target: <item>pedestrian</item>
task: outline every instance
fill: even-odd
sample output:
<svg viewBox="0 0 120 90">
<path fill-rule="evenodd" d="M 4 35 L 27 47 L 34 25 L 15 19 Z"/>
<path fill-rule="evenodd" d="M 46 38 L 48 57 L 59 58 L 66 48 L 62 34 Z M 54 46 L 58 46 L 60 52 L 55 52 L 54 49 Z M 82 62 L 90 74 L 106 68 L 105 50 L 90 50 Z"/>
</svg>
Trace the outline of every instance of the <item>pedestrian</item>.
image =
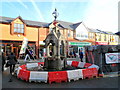
<svg viewBox="0 0 120 90">
<path fill-rule="evenodd" d="M 70 56 L 71 59 L 73 56 L 73 52 L 71 50 L 69 54 Z"/>
<path fill-rule="evenodd" d="M 75 50 L 73 51 L 74 57 L 75 58 L 76 58 L 76 54 Z"/>
<path fill-rule="evenodd" d="M 83 61 L 83 53 L 81 49 L 79 52 L 79 56 L 82 63 Z"/>
<path fill-rule="evenodd" d="M 6 53 L 2 52 L 2 73 L 4 70 L 4 66 L 6 62 L 6 59 L 5 54 Z"/>
<path fill-rule="evenodd" d="M 11 74 L 9 82 L 12 82 L 12 76 L 14 73 L 15 65 L 17 62 L 16 56 L 15 56 L 13 52 L 12 51 L 10 55 L 8 55 L 8 61 L 10 65 L 10 76 Z"/>
<path fill-rule="evenodd" d="M 27 48 L 26 49 L 25 55 L 26 54 L 24 61 L 26 61 L 28 59 L 31 61 L 32 58 L 34 61 L 34 58 L 32 54 L 32 50 L 31 50 Z"/>
<path fill-rule="evenodd" d="M 26 62 L 27 58 L 31 61 L 31 59 L 29 55 L 30 54 L 26 54 L 24 61 Z"/>
</svg>

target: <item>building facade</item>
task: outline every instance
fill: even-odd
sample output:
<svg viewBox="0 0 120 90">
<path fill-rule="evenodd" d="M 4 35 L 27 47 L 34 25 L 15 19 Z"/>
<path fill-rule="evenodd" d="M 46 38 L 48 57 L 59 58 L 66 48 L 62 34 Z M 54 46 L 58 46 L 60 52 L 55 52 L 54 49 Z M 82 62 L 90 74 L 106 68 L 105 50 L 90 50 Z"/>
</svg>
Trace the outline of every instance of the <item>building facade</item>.
<svg viewBox="0 0 120 90">
<path fill-rule="evenodd" d="M 43 54 L 43 56 L 46 56 L 46 50 L 44 47 L 45 43 L 43 42 L 51 30 L 53 26 L 53 23 L 48 23 L 33 21 L 27 20 L 23 20 L 20 16 L 15 18 L 4 17 L 0 17 L 0 28 L 1 26 L 0 33 L 1 31 L 0 38 L 0 45 L 1 51 L 6 53 L 7 54 L 12 51 L 12 53 L 13 51 L 18 58 L 19 56 L 19 54 L 23 39 L 24 39 L 24 37 L 28 39 L 28 48 L 32 48 L 37 58 L 39 58 L 41 51 Z M 84 22 L 82 22 L 74 23 L 62 21 L 57 21 L 57 25 L 56 29 L 60 29 L 59 30 L 61 34 L 64 38 L 64 40 L 66 43 L 66 53 L 68 57 L 71 50 L 72 53 L 74 51 L 77 55 L 79 52 L 79 50 L 83 50 L 84 53 L 84 46 L 99 45 L 116 45 L 118 44 L 119 36 L 112 33 L 106 32 L 96 29 L 91 29 L 85 26 Z"/>
<path fill-rule="evenodd" d="M 0 36 L 0 41 L 1 41 L 0 43 L 1 49 L 6 55 L 10 52 L 14 52 L 17 58 L 19 57 L 19 54 L 23 39 L 24 39 L 24 37 L 28 39 L 28 46 L 33 50 L 34 54 L 36 57 L 37 59 L 39 55 L 39 51 L 41 44 L 40 40 L 41 41 L 43 41 L 46 35 L 48 31 L 47 23 L 43 23 L 34 21 L 24 20 L 23 20 L 20 16 L 16 18 L 0 17 L 0 27 L 1 27 L 0 31 L 2 34 Z M 45 36 L 43 36 L 44 34 Z"/>
</svg>

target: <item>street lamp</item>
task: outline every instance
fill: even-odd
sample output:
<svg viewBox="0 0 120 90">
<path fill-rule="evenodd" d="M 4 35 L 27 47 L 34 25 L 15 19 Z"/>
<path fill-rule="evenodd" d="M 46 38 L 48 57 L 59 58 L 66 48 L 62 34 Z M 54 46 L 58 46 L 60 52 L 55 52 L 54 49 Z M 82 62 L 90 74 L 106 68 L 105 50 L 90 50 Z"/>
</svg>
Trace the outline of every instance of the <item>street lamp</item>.
<svg viewBox="0 0 120 90">
<path fill-rule="evenodd" d="M 58 14 L 56 7 L 55 10 L 52 14 L 54 17 L 56 22 L 56 20 L 57 16 L 58 18 L 59 12 Z"/>
<path fill-rule="evenodd" d="M 56 7 L 55 10 L 52 14 L 53 15 L 55 19 L 54 18 L 53 25 L 55 26 L 54 29 L 56 33 L 56 29 L 57 21 L 56 20 L 59 14 L 57 11 Z"/>
</svg>

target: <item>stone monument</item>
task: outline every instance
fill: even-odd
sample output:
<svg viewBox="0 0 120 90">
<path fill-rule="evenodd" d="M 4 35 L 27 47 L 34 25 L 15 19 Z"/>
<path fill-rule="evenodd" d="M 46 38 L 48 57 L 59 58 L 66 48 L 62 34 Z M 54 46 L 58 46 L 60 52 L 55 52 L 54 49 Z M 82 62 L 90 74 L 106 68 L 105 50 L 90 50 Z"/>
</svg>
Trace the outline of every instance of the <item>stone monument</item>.
<svg viewBox="0 0 120 90">
<path fill-rule="evenodd" d="M 59 24 L 56 20 L 56 19 L 49 25 L 50 31 L 50 33 L 49 33 L 44 41 L 45 42 L 45 46 L 47 55 L 46 55 L 47 57 L 45 59 L 44 64 L 45 62 L 44 67 L 44 69 L 49 70 L 62 70 L 62 68 L 66 67 L 66 45 L 65 40 L 63 36 L 64 35 L 61 35 L 59 28 L 58 24 L 59 26 Z"/>
</svg>

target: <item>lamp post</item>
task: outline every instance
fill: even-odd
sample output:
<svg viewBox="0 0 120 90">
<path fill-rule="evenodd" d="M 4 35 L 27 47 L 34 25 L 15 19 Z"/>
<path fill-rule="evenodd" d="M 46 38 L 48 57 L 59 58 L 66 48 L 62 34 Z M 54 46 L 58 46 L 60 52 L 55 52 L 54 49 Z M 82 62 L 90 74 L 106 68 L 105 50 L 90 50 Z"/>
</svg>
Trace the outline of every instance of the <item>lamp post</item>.
<svg viewBox="0 0 120 90">
<path fill-rule="evenodd" d="M 55 10 L 52 14 L 53 15 L 55 19 L 54 18 L 53 24 L 55 27 L 55 33 L 56 31 L 56 27 L 57 21 L 56 20 L 59 14 L 57 11 L 56 7 Z"/>
</svg>

